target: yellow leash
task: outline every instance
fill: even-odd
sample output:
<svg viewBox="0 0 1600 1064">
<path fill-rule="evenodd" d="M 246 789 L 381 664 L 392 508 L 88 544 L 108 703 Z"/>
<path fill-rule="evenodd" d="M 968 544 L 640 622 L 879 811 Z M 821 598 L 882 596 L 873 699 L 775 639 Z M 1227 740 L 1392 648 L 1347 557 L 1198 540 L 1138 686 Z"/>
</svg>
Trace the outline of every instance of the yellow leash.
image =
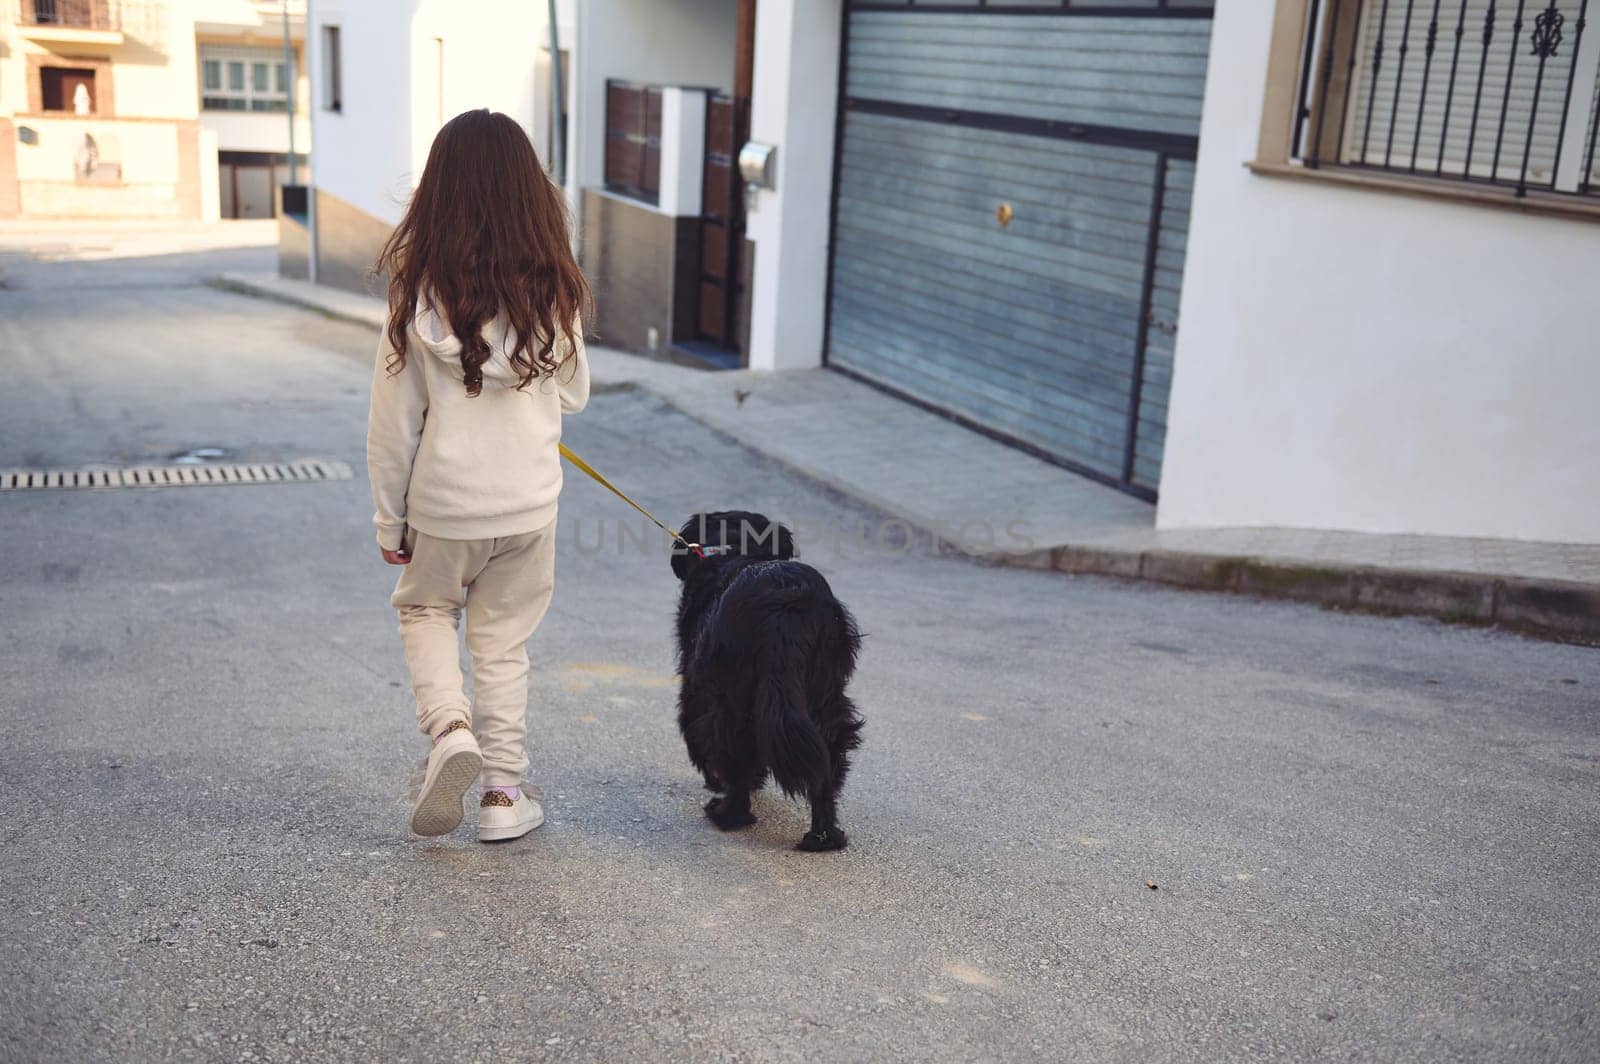
<svg viewBox="0 0 1600 1064">
<path fill-rule="evenodd" d="M 565 444 L 560 442 L 559 449 L 561 455 L 595 481 L 633 508 L 682 545 L 700 556 L 704 556 L 700 547 L 688 541 L 676 531 L 666 525 L 633 499 L 617 487 Z"/>
</svg>

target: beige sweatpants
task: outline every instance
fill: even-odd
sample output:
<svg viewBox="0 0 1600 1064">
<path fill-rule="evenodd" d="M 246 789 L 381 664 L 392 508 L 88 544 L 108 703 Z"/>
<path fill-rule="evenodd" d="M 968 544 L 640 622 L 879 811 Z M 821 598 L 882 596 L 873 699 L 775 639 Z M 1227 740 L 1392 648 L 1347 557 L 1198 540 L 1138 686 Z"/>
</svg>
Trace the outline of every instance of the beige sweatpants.
<svg viewBox="0 0 1600 1064">
<path fill-rule="evenodd" d="M 442 540 L 414 530 L 410 563 L 404 567 L 391 600 L 399 615 L 399 628 L 417 702 L 419 729 L 430 737 L 457 719 L 469 722 L 483 754 L 482 784 L 486 787 L 518 785 L 529 763 L 526 754 L 526 717 L 529 663 L 526 644 L 547 611 L 554 588 L 555 522 L 535 532 L 487 540 Z M 472 661 L 475 701 L 470 704 L 464 692 L 457 632 L 463 608 L 466 615 L 466 640 Z"/>
</svg>

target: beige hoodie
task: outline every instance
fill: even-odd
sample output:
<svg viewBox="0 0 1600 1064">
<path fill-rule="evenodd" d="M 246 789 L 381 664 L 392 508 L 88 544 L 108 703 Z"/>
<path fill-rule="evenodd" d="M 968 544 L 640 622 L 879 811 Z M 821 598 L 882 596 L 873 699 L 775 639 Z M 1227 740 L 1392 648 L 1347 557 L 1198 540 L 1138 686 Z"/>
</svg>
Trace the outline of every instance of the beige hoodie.
<svg viewBox="0 0 1600 1064">
<path fill-rule="evenodd" d="M 558 450 L 563 415 L 584 409 L 591 384 L 582 341 L 555 377 L 537 379 L 522 391 L 515 388 L 519 378 L 507 356 L 509 326 L 503 315 L 483 328 L 493 354 L 483 368 L 483 388 L 477 397 L 467 397 L 460 357 L 461 343 L 439 314 L 420 301 L 411 326 L 405 369 L 391 377 L 386 369 L 390 347 L 385 336 L 378 348 L 371 398 L 367 447 L 369 477 L 376 508 L 375 521 L 379 546 L 398 550 L 406 524 L 437 538 L 462 540 L 489 539 L 535 531 L 554 521 L 563 477 Z"/>
</svg>

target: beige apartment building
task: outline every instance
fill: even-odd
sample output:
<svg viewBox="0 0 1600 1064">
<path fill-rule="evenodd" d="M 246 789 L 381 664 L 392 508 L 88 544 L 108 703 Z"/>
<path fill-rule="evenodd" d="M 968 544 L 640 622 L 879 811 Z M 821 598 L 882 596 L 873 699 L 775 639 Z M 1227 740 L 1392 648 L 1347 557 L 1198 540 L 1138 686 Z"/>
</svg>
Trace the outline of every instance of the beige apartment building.
<svg viewBox="0 0 1600 1064">
<path fill-rule="evenodd" d="M 269 217 L 275 212 L 275 188 L 290 177 L 290 103 L 295 111 L 293 162 L 302 169 L 308 156 L 307 87 L 303 58 L 305 0 L 285 5 L 277 0 L 6 0 L 0 46 L 0 218 L 134 218 L 212 220 L 222 217 Z M 283 27 L 287 13 L 291 62 L 286 62 Z"/>
</svg>

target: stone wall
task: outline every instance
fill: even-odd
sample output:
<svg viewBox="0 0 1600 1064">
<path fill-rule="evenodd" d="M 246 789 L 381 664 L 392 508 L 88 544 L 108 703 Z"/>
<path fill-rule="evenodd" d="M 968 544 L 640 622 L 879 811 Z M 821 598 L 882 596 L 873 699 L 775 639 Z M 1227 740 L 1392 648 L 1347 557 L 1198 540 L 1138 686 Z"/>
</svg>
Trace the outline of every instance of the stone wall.
<svg viewBox="0 0 1600 1064">
<path fill-rule="evenodd" d="M 315 199 L 317 279 L 319 283 L 360 293 L 381 296 L 385 293 L 386 280 L 372 274 L 371 270 L 379 252 L 392 231 L 392 226 L 364 212 L 318 186 L 314 191 Z"/>
<path fill-rule="evenodd" d="M 662 353 L 673 340 L 693 338 L 697 310 L 700 218 L 694 217 L 673 218 L 637 201 L 595 189 L 585 189 L 579 261 L 595 293 L 597 315 L 594 328 L 600 339 L 612 347 L 647 354 Z M 650 329 L 656 329 L 656 347 L 650 346 Z"/>
</svg>

